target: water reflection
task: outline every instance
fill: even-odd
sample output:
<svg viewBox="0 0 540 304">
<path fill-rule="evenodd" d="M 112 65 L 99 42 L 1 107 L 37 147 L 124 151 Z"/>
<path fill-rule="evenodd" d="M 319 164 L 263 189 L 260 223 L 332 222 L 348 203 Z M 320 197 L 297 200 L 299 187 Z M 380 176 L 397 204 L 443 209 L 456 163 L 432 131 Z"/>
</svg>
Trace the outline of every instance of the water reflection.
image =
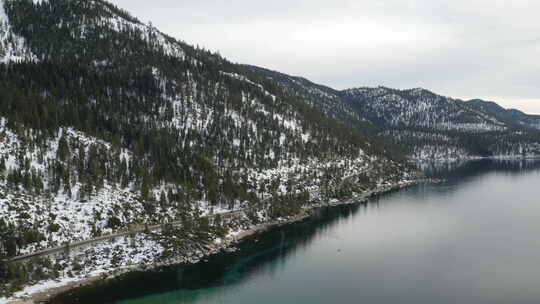
<svg viewBox="0 0 540 304">
<path fill-rule="evenodd" d="M 427 176 L 439 178 L 471 179 L 486 174 L 494 172 L 503 172 L 509 174 L 521 174 L 526 171 L 536 170 L 540 168 L 540 159 L 524 159 L 520 160 L 502 159 L 479 159 L 481 160 L 469 161 L 435 162 L 422 162 L 417 164 L 418 168 L 424 172 Z"/>
<path fill-rule="evenodd" d="M 253 275 L 261 275 L 260 270 L 264 271 L 264 275 L 273 276 L 285 268 L 289 257 L 293 256 L 300 250 L 306 249 L 313 240 L 330 234 L 331 226 L 349 221 L 361 210 L 365 212 L 378 206 L 377 199 L 370 205 L 352 205 L 324 208 L 315 212 L 314 216 L 300 223 L 273 228 L 261 236 L 255 237 L 237 246 L 242 250 L 235 253 L 225 253 L 211 257 L 206 262 L 195 265 L 187 265 L 162 268 L 158 271 L 133 273 L 106 284 L 80 288 L 50 301 L 55 304 L 66 303 L 114 303 L 120 299 L 140 298 L 150 294 L 163 293 L 180 289 L 195 290 L 203 288 L 222 287 L 239 284 L 245 281 L 249 281 Z M 190 295 L 190 300 L 196 300 L 197 295 Z"/>
<path fill-rule="evenodd" d="M 539 174 L 540 160 L 515 162 L 482 160 L 455 166 L 425 166 L 430 176 L 441 176 L 449 180 L 445 183 L 436 185 L 421 185 L 375 198 L 367 204 L 324 208 L 304 222 L 273 229 L 263 235 L 241 244 L 239 253 L 225 253 L 210 258 L 207 262 L 196 265 L 169 267 L 156 272 L 135 273 L 107 285 L 88 287 L 56 299 L 53 303 L 236 303 L 357 303 L 361 300 L 367 303 L 506 303 L 500 299 L 522 304 L 540 294 L 528 291 L 516 296 L 517 283 L 527 287 L 526 281 L 507 279 L 505 275 L 520 279 L 527 276 L 536 283 L 540 278 L 531 266 L 540 261 L 540 247 L 534 239 L 540 222 L 540 205 L 535 201 L 539 194 L 535 186 L 540 180 Z"/>
</svg>

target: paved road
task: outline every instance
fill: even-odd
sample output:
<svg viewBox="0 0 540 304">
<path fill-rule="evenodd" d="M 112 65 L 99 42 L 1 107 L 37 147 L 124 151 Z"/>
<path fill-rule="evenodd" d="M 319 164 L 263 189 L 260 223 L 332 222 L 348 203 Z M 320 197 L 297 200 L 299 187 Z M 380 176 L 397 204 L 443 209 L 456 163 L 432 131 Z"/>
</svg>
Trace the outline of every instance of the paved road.
<svg viewBox="0 0 540 304">
<path fill-rule="evenodd" d="M 141 233 L 148 229 L 144 227 L 142 228 L 134 229 L 130 230 L 102 236 L 86 240 L 71 243 L 68 245 L 59 246 L 45 249 L 28 254 L 18 256 L 11 259 L 11 261 L 22 261 L 33 258 L 42 256 L 46 256 L 58 253 L 64 251 L 68 249 L 73 249 L 84 246 L 102 242 L 110 240 L 118 237 L 127 236 L 127 235 Z M 222 213 L 218 213 L 223 218 L 228 218 L 241 215 L 244 213 L 244 210 L 238 210 Z M 162 225 L 154 225 L 147 228 L 151 231 L 156 231 L 160 230 Z M 182 221 L 175 221 L 170 224 L 175 225 L 180 225 Z M 209 219 L 213 218 L 218 215 L 218 214 L 208 216 Z"/>
<path fill-rule="evenodd" d="M 37 257 L 51 255 L 70 249 L 76 249 L 76 248 L 101 242 L 107 241 L 115 238 L 133 234 L 141 233 L 147 230 L 147 227 L 141 228 L 98 237 L 91 239 L 71 243 L 68 245 L 59 246 L 45 249 L 28 254 L 18 256 L 11 259 L 11 261 L 22 261 Z M 227 218 L 244 215 L 247 210 L 238 210 L 216 214 L 208 216 L 211 219 L 218 215 L 219 215 L 223 218 Z M 355 200 L 363 200 L 369 197 L 373 194 L 382 190 L 384 191 L 386 187 L 380 187 L 380 189 L 376 189 L 372 191 L 368 191 L 355 198 Z M 153 231 L 157 231 L 161 229 L 161 225 L 155 225 L 148 227 L 148 230 Z M 343 183 L 349 179 L 359 174 L 355 174 L 343 178 L 341 183 Z M 172 222 L 173 225 L 180 225 L 181 221 Z M 371 169 L 369 168 L 359 173 L 363 173 Z"/>
</svg>

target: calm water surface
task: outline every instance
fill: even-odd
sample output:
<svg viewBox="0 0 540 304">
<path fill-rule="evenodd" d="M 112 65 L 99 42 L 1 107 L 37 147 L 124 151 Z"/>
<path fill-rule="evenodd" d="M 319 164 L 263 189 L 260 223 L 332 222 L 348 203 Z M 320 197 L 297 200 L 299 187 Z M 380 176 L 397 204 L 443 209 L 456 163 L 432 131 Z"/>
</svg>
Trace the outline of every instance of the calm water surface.
<svg viewBox="0 0 540 304">
<path fill-rule="evenodd" d="M 536 162 L 503 162 L 481 161 L 467 164 L 452 170 L 433 170 L 433 174 L 446 176 L 449 181 L 438 185 L 422 185 L 383 196 L 365 205 L 336 207 L 323 210 L 307 222 L 277 229 L 263 236 L 256 242 L 245 242 L 241 253 L 219 255 L 202 264 L 169 268 L 156 272 L 134 274 L 120 281 L 79 291 L 56 300 L 57 303 L 171 304 L 176 303 L 218 304 L 335 303 L 540 303 L 540 164 Z"/>
</svg>

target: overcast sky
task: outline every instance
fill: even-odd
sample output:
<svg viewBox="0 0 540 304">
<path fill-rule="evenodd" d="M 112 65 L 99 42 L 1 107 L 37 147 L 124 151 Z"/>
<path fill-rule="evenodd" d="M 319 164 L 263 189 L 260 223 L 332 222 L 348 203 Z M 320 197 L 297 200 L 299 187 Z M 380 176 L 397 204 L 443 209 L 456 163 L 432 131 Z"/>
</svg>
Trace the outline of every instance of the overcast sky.
<svg viewBox="0 0 540 304">
<path fill-rule="evenodd" d="M 534 0 L 347 0 L 274 0 L 268 1 L 246 0 L 111 0 L 116 4 L 132 13 L 144 22 L 150 21 L 163 32 L 185 41 L 220 53 L 233 62 L 252 64 L 307 78 L 313 81 L 339 89 L 352 87 L 381 85 L 398 88 L 423 87 L 444 95 L 466 99 L 479 98 L 496 101 L 506 107 L 515 107 L 530 113 L 540 113 L 540 1 Z"/>
</svg>

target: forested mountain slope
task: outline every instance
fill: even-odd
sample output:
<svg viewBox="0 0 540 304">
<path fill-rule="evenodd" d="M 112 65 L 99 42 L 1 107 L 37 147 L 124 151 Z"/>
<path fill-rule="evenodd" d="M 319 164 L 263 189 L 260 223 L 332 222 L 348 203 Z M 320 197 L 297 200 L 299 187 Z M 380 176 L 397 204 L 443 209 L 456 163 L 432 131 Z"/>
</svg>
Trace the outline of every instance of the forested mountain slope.
<svg viewBox="0 0 540 304">
<path fill-rule="evenodd" d="M 399 90 L 382 87 L 352 89 L 341 92 L 344 102 L 348 103 L 361 115 L 374 124 L 380 127 L 380 135 L 402 146 L 407 150 L 410 157 L 417 159 L 441 159 L 494 156 L 499 157 L 530 157 L 540 155 L 540 134 L 537 116 L 525 114 L 515 110 L 507 110 L 495 104 L 477 100 L 468 102 L 438 95 L 424 89 Z"/>
<path fill-rule="evenodd" d="M 340 91 L 313 83 L 308 80 L 248 65 L 247 70 L 255 71 L 275 81 L 291 96 L 301 96 L 308 100 L 310 104 L 332 117 L 360 130 L 365 133 L 379 137 L 379 141 L 393 144 L 392 150 L 399 151 L 416 160 L 439 160 L 478 157 L 534 157 L 540 155 L 540 117 L 511 109 L 507 110 L 494 103 L 478 100 L 464 101 L 439 95 L 421 88 L 406 90 L 400 90 L 383 87 L 372 88 L 366 87 Z"/>
<path fill-rule="evenodd" d="M 473 100 L 467 101 L 467 104 L 473 107 L 490 114 L 494 116 L 500 120 L 508 123 L 517 127 L 537 129 L 540 129 L 540 115 L 530 115 L 526 114 L 521 111 L 513 109 L 505 109 L 499 105 L 494 102 L 475 99 Z"/>
<path fill-rule="evenodd" d="M 346 197 L 388 185 L 414 180 L 417 174 L 406 162 L 405 155 L 418 159 L 459 158 L 481 156 L 531 156 L 540 154 L 539 118 L 479 101 L 466 102 L 437 95 L 423 89 L 397 90 L 386 88 L 363 88 L 340 91 L 314 83 L 306 79 L 252 66 L 234 64 L 214 53 L 195 47 L 164 34 L 104 0 L 0 0 L 0 279 L 0 293 L 8 293 L 30 281 L 87 274 L 110 267 L 156 261 L 166 255 L 195 252 L 199 255 L 201 246 L 257 224 L 300 214 L 315 203 Z M 124 243 L 112 242 L 77 255 L 67 250 L 64 256 L 22 263 L 7 263 L 12 257 L 58 246 L 120 232 L 139 231 L 153 226 L 162 226 L 160 234 L 130 236 Z M 243 209 L 241 219 L 227 221 L 205 215 Z"/>
<path fill-rule="evenodd" d="M 287 94 L 292 97 L 302 101 L 312 106 L 317 108 L 327 116 L 331 117 L 357 128 L 365 132 L 372 130 L 374 126 L 368 121 L 349 104 L 342 102 L 341 93 L 338 91 L 328 87 L 314 83 L 304 78 L 291 76 L 285 74 L 254 66 L 240 66 L 244 71 L 262 76 L 274 82 Z"/>
<path fill-rule="evenodd" d="M 242 226 L 298 214 L 313 201 L 344 197 L 380 186 L 414 178 L 414 173 L 400 155 L 369 135 L 358 122 L 363 120 L 346 104 L 340 104 L 324 92 L 298 91 L 294 94 L 263 72 L 229 62 L 220 56 L 191 46 L 168 36 L 103 0 L 2 0 L 0 13 L 0 243 L 0 276 L 7 285 L 2 286 L 6 292 L 25 282 L 96 269 L 79 262 L 39 261 L 39 265 L 4 262 L 6 258 L 133 228 L 166 223 L 182 223 L 190 244 L 198 239 L 206 241 L 228 233 L 220 221 L 209 221 L 202 216 L 211 212 L 242 209 L 249 210 Z M 123 254 L 123 263 L 132 262 L 133 254 Z M 182 239 L 174 249 L 185 246 L 187 239 Z M 155 249 L 166 246 L 152 243 Z"/>
</svg>

